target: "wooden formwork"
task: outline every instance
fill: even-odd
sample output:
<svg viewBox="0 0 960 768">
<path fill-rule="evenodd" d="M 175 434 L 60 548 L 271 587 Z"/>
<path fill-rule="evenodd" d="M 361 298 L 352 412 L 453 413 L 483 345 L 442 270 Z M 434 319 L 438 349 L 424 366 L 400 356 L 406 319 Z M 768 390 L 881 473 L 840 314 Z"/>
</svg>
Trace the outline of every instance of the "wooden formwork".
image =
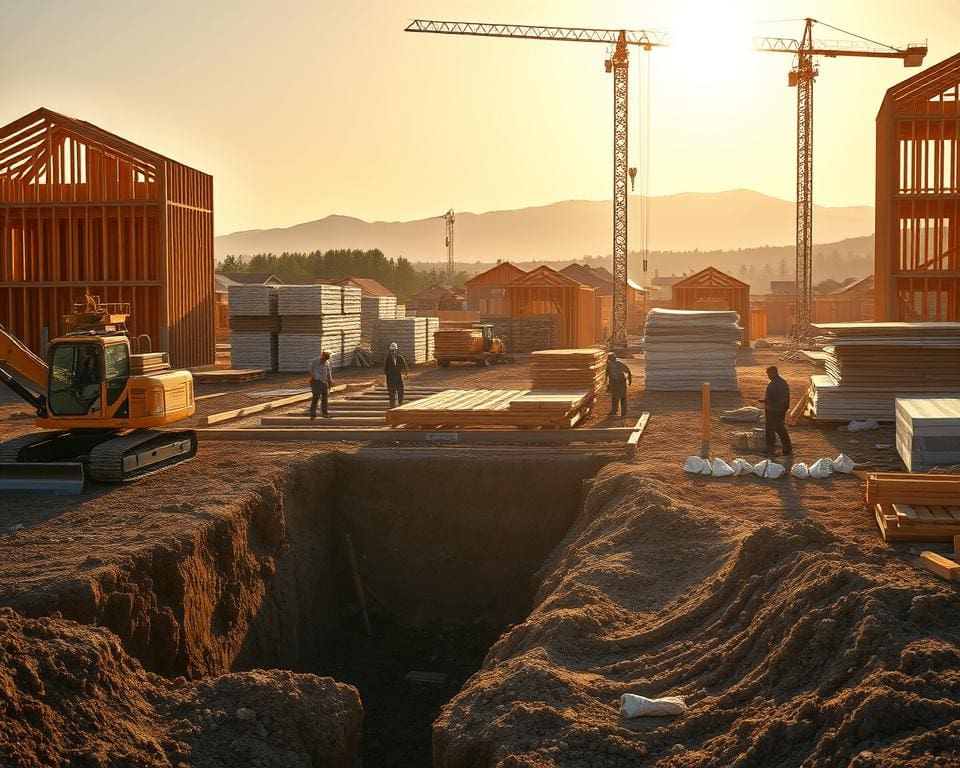
<svg viewBox="0 0 960 768">
<path fill-rule="evenodd" d="M 888 89 L 876 119 L 876 170 L 875 320 L 883 321 L 960 321 L 960 54 L 955 55 Z"/>
<path fill-rule="evenodd" d="M 133 334 L 149 334 L 154 350 L 169 351 L 172 364 L 185 367 L 213 364 L 215 357 L 214 305 L 213 206 L 212 177 L 183 165 L 84 122 L 42 108 L 0 129 L 0 322 L 41 355 L 46 342 L 65 331 L 62 319 L 85 291 L 98 296 L 105 302 L 129 302 L 133 313 L 129 325 Z"/>
</svg>

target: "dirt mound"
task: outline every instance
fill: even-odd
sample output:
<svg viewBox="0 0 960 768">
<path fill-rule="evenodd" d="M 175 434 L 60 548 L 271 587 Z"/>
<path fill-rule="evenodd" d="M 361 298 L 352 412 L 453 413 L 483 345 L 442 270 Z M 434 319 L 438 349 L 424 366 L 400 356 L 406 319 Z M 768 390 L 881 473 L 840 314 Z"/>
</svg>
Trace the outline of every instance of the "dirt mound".
<svg viewBox="0 0 960 768">
<path fill-rule="evenodd" d="M 190 766 L 207 768 L 305 766 L 355 766 L 363 712 L 355 689 L 326 678 L 279 671 L 233 674 L 192 683 L 167 680 L 144 671 L 140 664 L 124 653 L 117 638 L 110 632 L 59 619 L 24 619 L 10 609 L 0 609 L 0 764 L 28 768 L 59 766 L 163 768 Z"/>
<path fill-rule="evenodd" d="M 594 485 L 581 518 L 542 569 L 536 609 L 492 648 L 482 669 L 442 711 L 434 727 L 434 766 L 635 766 L 640 762 L 665 766 L 816 766 L 947 765 L 960 753 L 960 602 L 955 589 L 886 556 L 883 546 L 865 547 L 838 538 L 811 520 L 749 520 L 732 510 L 690 510 L 670 497 L 670 487 L 612 467 Z M 680 717 L 622 720 L 617 699 L 627 691 L 648 696 L 683 695 L 691 708 Z"/>
</svg>

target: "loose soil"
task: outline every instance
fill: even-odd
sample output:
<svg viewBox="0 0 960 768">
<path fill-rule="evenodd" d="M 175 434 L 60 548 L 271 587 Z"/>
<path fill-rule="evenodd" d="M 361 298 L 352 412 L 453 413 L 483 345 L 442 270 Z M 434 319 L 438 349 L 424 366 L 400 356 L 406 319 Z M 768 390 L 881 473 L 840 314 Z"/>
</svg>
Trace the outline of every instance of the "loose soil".
<svg viewBox="0 0 960 768">
<path fill-rule="evenodd" d="M 433 760 L 437 766 L 954 765 L 960 750 L 960 604 L 955 587 L 917 568 L 920 546 L 884 544 L 862 502 L 863 472 L 816 481 L 689 477 L 682 473 L 683 460 L 700 449 L 700 393 L 647 393 L 631 389 L 630 417 L 652 413 L 635 463 L 606 466 L 594 482 L 583 511 L 533 581 L 529 616 L 502 634 L 475 675 L 450 699 L 490 638 L 442 644 L 436 636 L 387 634 L 391 647 L 416 649 L 415 658 L 462 654 L 465 667 L 453 668 L 448 689 L 425 696 L 421 716 L 446 701 L 433 734 Z M 77 765 L 282 765 L 287 744 L 305 766 L 334 764 L 302 761 L 316 742 L 357 750 L 359 725 L 350 689 L 306 674 L 318 623 L 339 639 L 342 667 L 315 670 L 358 686 L 369 710 L 390 708 L 389 686 L 376 682 L 378 664 L 364 667 L 364 638 L 342 634 L 357 618 L 338 616 L 322 598 L 331 572 L 305 572 L 292 564 L 295 550 L 321 564 L 340 557 L 311 535 L 329 512 L 281 503 L 285 499 L 325 497 L 333 451 L 352 455 L 358 447 L 301 443 L 204 443 L 196 460 L 123 487 L 92 487 L 79 497 L 4 496 L 0 502 L 0 603 L 16 610 L 2 613 L 0 746 L 19 749 L 17 765 L 52 765 L 53 755 Z M 891 427 L 853 435 L 833 425 L 807 424 L 793 429 L 798 462 L 846 452 L 863 467 L 898 468 Z M 529 366 L 519 363 L 500 367 L 424 369 L 417 380 L 437 386 L 510 387 L 529 382 Z M 616 702 L 623 692 L 686 696 L 691 710 L 678 718 L 623 721 Z M 754 351 L 740 356 L 741 393 L 714 393 L 714 411 L 742 406 L 763 395 L 765 365 L 778 362 L 776 352 Z M 363 742 L 368 764 L 380 764 L 395 743 L 408 765 L 424 764 L 423 731 L 402 744 L 400 726 L 377 726 L 376 739 Z M 300 377 L 275 377 L 232 387 L 230 395 L 201 401 L 198 416 L 257 402 L 248 393 L 301 384 Z M 229 708 L 254 699 L 274 725 L 285 716 L 301 730 L 264 739 Z M 112 688 L 54 685 L 54 672 L 82 667 L 119 670 Z M 0 402 L 0 439 L 33 430 L 27 409 L 6 400 Z M 731 434 L 749 427 L 714 423 L 713 454 L 732 459 Z M 812 368 L 805 362 L 779 364 L 797 398 Z M 423 668 L 397 652 L 387 674 L 397 687 L 400 667 Z M 297 672 L 225 672 L 281 662 Z M 313 705 L 328 714 L 312 725 L 298 713 Z M 429 472 L 434 449 L 423 449 L 420 472 Z M 603 402 L 589 422 L 608 424 Z M 356 380 L 375 378 L 375 370 L 357 371 Z M 311 612 L 297 611 L 312 594 Z M 225 390 L 208 385 L 198 395 Z"/>
</svg>

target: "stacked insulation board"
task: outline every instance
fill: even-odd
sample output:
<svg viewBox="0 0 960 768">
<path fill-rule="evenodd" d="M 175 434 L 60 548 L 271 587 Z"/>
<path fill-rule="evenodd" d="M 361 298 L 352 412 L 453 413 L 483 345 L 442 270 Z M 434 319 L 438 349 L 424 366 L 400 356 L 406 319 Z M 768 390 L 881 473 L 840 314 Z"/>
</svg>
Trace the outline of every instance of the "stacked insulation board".
<svg viewBox="0 0 960 768">
<path fill-rule="evenodd" d="M 896 401 L 896 447 L 909 472 L 921 472 L 935 466 L 960 465 L 960 399 L 898 399 Z"/>
<path fill-rule="evenodd" d="M 531 355 L 532 365 L 531 369 L 532 389 L 538 391 L 587 391 L 591 398 L 601 391 L 604 385 L 606 353 L 597 347 L 584 349 L 564 349 L 535 351 Z"/>
<path fill-rule="evenodd" d="M 404 357 L 408 365 L 422 364 L 434 358 L 434 333 L 439 329 L 439 319 L 424 317 L 406 317 L 391 319 L 383 319 L 379 321 L 375 351 L 381 360 L 386 356 L 390 343 L 397 343 L 399 351 Z"/>
<path fill-rule="evenodd" d="M 397 302 L 394 296 L 388 297 L 362 297 L 361 306 L 361 343 L 365 345 L 371 350 L 378 348 L 377 337 L 379 321 L 386 319 L 395 319 L 397 315 Z"/>
<path fill-rule="evenodd" d="M 330 352 L 332 367 L 339 368 L 351 365 L 355 351 L 360 344 L 361 326 L 361 305 L 359 288 L 334 285 L 305 285 L 301 286 L 284 286 L 279 298 L 280 332 L 278 339 L 278 370 L 285 372 L 301 372 L 307 370 L 311 361 L 323 350 Z"/>
<path fill-rule="evenodd" d="M 743 331 L 738 324 L 739 315 L 732 311 L 677 310 L 654 308 L 647 316 L 643 341 L 645 361 L 645 389 L 652 391 L 699 391 L 705 382 L 709 382 L 713 391 L 739 391 L 739 386 L 736 373 L 736 357 Z"/>
<path fill-rule="evenodd" d="M 592 399 L 588 391 L 559 393 L 524 390 L 447 390 L 389 410 L 386 415 L 386 423 L 391 426 L 444 428 L 513 426 L 526 428 L 555 427 L 571 428 L 579 420 L 581 409 Z"/>
<path fill-rule="evenodd" d="M 231 334 L 231 364 L 233 368 L 261 368 L 276 371 L 278 362 L 278 334 L 279 330 L 278 303 L 279 290 L 277 286 L 259 285 L 233 285 L 228 287 Z"/>
<path fill-rule="evenodd" d="M 843 323 L 814 325 L 819 333 L 817 341 L 825 345 L 825 373 L 812 376 L 811 414 L 821 420 L 843 421 L 872 419 L 890 422 L 896 419 L 896 398 L 960 398 L 960 323 L 917 323 L 886 322 L 882 323 Z"/>
</svg>

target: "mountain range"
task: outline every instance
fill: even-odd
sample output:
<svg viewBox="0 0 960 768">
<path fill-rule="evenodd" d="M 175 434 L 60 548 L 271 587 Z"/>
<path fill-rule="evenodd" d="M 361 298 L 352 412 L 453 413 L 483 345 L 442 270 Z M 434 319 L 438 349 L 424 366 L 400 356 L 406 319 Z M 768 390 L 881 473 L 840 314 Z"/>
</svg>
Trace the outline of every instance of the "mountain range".
<svg viewBox="0 0 960 768">
<path fill-rule="evenodd" d="M 608 255 L 611 251 L 612 202 L 575 200 L 528 208 L 480 213 L 456 213 L 455 252 L 456 262 L 537 261 L 579 259 L 587 255 Z M 795 203 L 745 189 L 712 193 L 684 193 L 649 198 L 650 233 L 649 248 L 658 251 L 724 250 L 793 244 L 795 236 Z M 247 256 L 259 253 L 305 252 L 342 248 L 381 249 L 387 257 L 404 256 L 414 263 L 443 261 L 446 257 L 443 217 L 398 222 L 369 222 L 343 215 L 331 216 L 285 228 L 240 231 L 214 238 L 217 259 L 230 255 Z M 829 207 L 814 206 L 814 240 L 823 244 L 871 234 L 875 226 L 872 206 Z M 630 197 L 631 249 L 638 247 L 640 198 Z"/>
</svg>

